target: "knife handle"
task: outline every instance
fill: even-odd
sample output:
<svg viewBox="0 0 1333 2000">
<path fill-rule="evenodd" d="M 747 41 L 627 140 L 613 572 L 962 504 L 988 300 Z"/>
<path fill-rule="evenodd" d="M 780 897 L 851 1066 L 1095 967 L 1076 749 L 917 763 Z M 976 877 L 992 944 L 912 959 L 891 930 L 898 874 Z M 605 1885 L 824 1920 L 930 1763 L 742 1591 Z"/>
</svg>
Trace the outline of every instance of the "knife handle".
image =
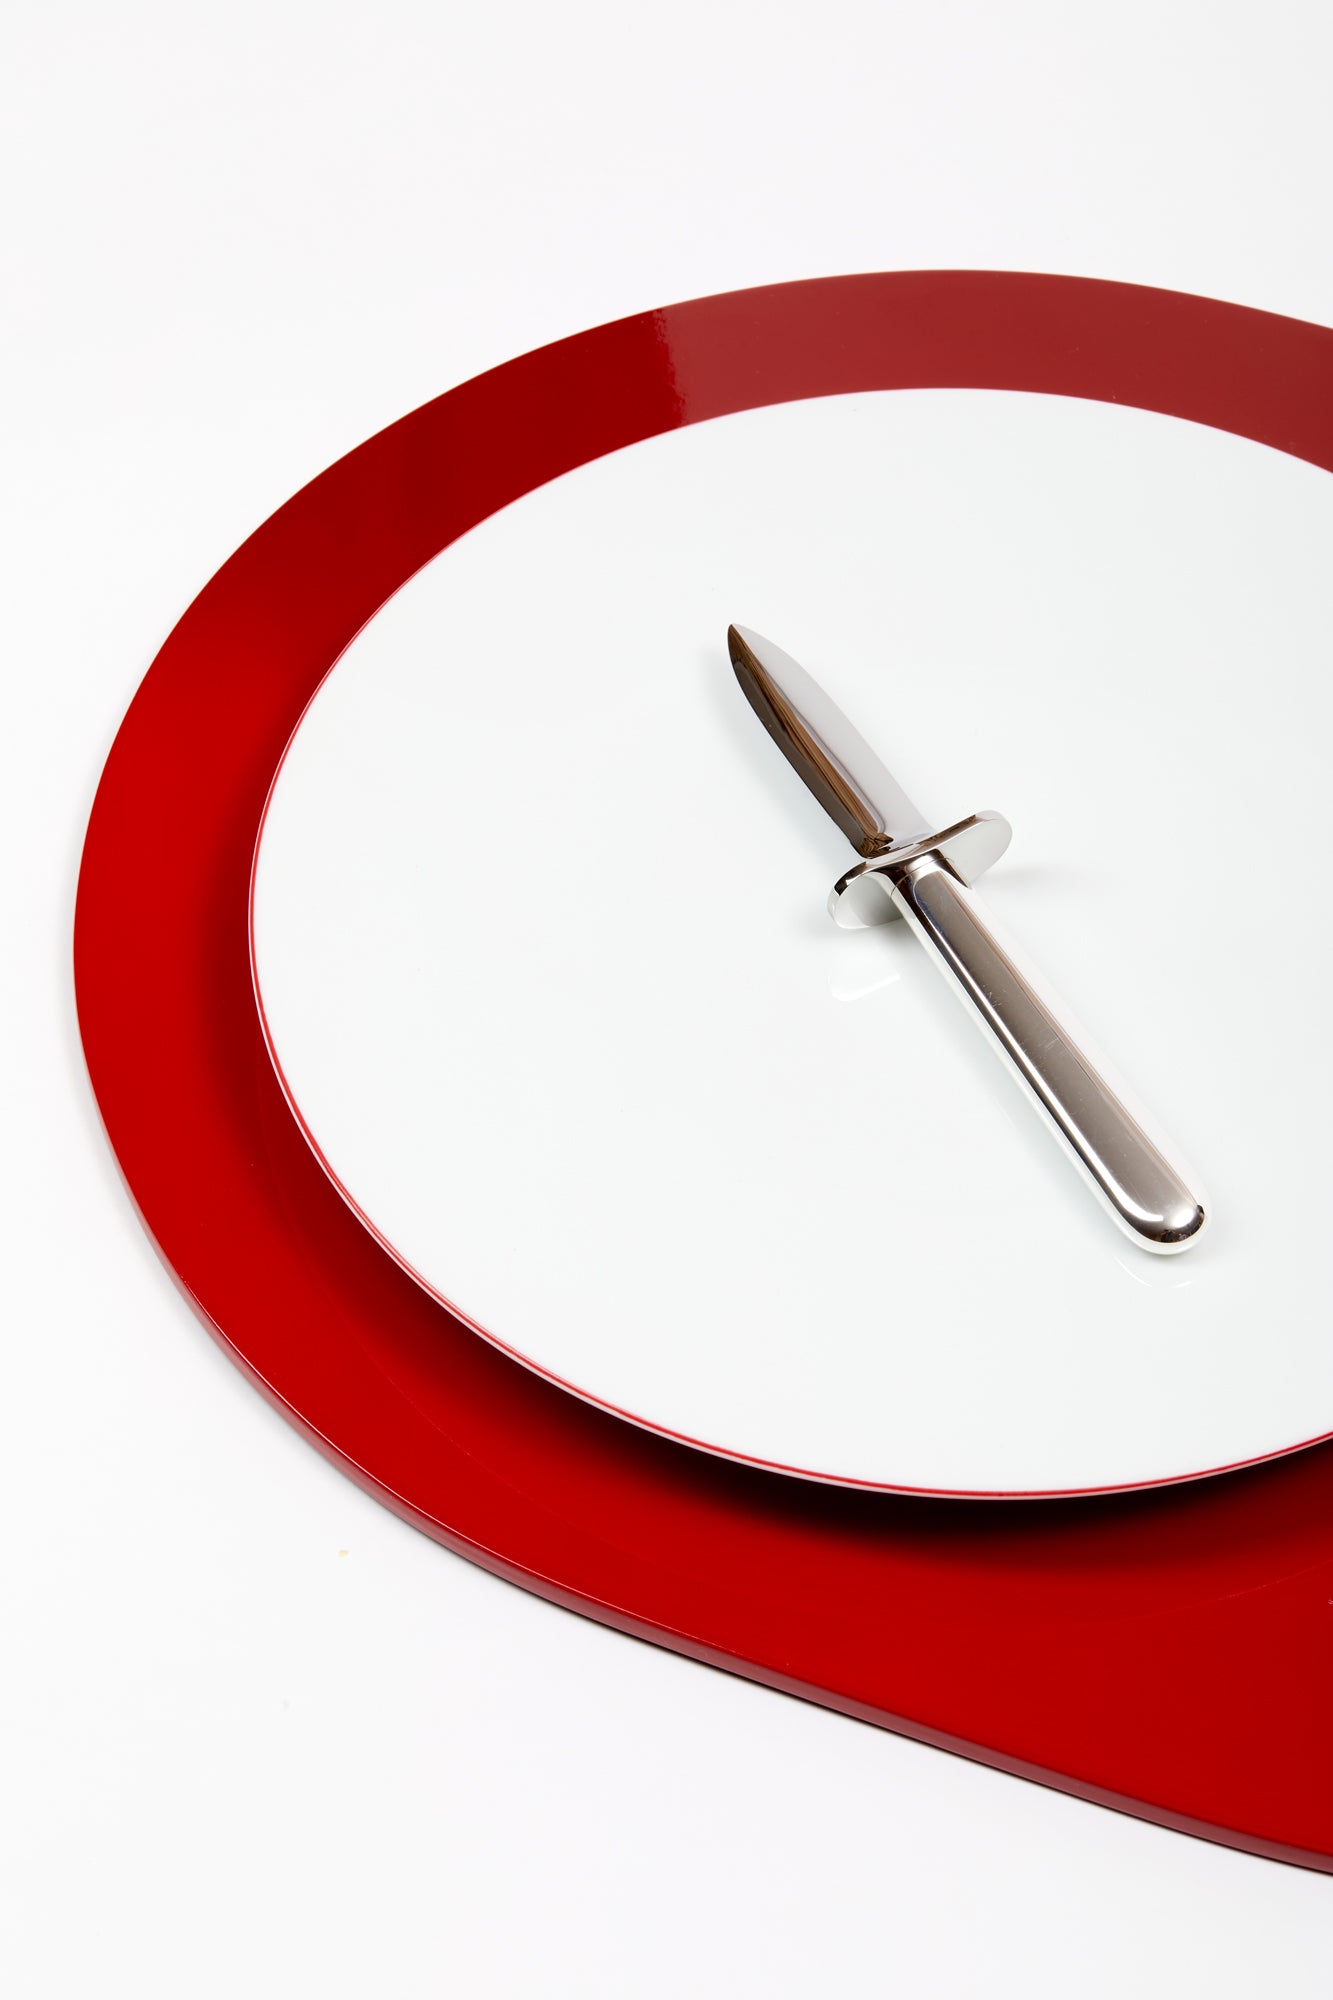
<svg viewBox="0 0 1333 2000">
<path fill-rule="evenodd" d="M 1142 1249 L 1167 1254 L 1183 1251 L 1197 1240 L 1209 1216 L 1202 1197 L 1149 1131 L 1121 1085 L 1093 1061 L 1069 1019 L 1062 1019 L 1039 979 L 994 932 L 981 901 L 942 858 L 931 854 L 892 871 L 894 899 L 920 941 L 993 1042 L 1117 1223 Z"/>
</svg>

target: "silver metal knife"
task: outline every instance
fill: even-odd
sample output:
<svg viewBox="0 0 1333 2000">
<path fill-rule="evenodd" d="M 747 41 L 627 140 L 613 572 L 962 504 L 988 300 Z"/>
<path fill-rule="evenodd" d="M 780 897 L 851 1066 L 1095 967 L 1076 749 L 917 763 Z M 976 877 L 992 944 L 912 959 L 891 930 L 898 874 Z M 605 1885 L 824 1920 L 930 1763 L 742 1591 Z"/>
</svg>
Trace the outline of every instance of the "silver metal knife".
<svg viewBox="0 0 1333 2000">
<path fill-rule="evenodd" d="M 738 681 L 760 720 L 807 786 L 864 859 L 837 882 L 828 903 L 835 920 L 849 928 L 904 917 L 1120 1227 L 1144 1250 L 1173 1254 L 1196 1244 L 1210 1216 L 1204 1199 L 1116 1078 L 1090 1056 L 1085 1039 L 1036 976 L 999 935 L 971 885 L 1008 847 L 1012 829 L 1000 815 L 985 811 L 938 831 L 916 807 L 853 726 L 805 670 L 780 649 L 748 629 L 731 626 L 727 642 Z"/>
</svg>

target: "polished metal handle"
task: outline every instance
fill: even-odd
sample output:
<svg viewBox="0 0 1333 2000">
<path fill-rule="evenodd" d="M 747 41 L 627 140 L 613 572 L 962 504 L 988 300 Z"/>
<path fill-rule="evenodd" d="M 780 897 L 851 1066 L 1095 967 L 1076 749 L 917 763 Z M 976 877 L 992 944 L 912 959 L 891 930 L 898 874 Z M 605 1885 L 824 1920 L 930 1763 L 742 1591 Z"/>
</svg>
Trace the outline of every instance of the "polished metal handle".
<svg viewBox="0 0 1333 2000">
<path fill-rule="evenodd" d="M 1069 1019 L 1061 1019 L 1037 978 L 996 934 L 979 899 L 942 857 L 930 853 L 887 871 L 897 907 L 1003 1056 L 1116 1221 L 1140 1247 L 1160 1254 L 1181 1251 L 1196 1241 L 1208 1218 L 1204 1201 L 1131 1107 L 1123 1087 L 1105 1076 L 1082 1046 Z"/>
</svg>

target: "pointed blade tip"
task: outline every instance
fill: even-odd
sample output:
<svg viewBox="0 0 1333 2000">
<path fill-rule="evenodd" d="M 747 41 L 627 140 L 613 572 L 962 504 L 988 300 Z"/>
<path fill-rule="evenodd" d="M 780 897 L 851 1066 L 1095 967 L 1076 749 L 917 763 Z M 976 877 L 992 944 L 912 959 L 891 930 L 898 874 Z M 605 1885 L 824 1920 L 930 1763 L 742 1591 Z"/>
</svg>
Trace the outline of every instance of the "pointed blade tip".
<svg viewBox="0 0 1333 2000">
<path fill-rule="evenodd" d="M 877 853 L 893 841 L 929 831 L 927 822 L 848 719 L 801 665 L 759 634 L 734 623 L 727 628 L 728 649 L 738 683 L 763 727 L 829 816 L 863 857 Z"/>
</svg>

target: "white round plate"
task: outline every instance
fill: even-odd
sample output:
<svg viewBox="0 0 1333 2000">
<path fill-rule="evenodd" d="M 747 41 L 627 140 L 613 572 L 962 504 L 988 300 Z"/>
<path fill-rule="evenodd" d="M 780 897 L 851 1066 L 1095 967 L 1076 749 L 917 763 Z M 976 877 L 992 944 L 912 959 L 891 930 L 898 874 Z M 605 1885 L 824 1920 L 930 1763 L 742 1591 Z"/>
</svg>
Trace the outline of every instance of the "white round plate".
<svg viewBox="0 0 1333 2000">
<path fill-rule="evenodd" d="M 607 457 L 530 494 L 451 546 L 386 606 L 340 659 L 301 723 L 275 785 L 256 860 L 252 920 L 257 992 L 283 1085 L 329 1173 L 406 1268 L 492 1340 L 581 1395 L 706 1449 L 837 1482 L 947 1493 L 1032 1495 L 1171 1481 L 1285 1451 L 1332 1431 L 1330 921 L 1323 883 L 1333 601 L 1333 481 L 1320 470 L 1227 434 L 1132 410 L 1040 395 L 934 391 L 833 397 L 702 423 Z M 828 887 L 855 857 L 760 729 L 730 673 L 724 631 L 733 619 L 761 630 L 812 670 L 939 825 L 991 806 L 1013 820 L 1015 841 L 981 892 L 1203 1178 L 1214 1208 L 1209 1235 L 1180 1259 L 1149 1258 L 1115 1232 L 903 925 L 846 935 L 825 914 Z"/>
</svg>

